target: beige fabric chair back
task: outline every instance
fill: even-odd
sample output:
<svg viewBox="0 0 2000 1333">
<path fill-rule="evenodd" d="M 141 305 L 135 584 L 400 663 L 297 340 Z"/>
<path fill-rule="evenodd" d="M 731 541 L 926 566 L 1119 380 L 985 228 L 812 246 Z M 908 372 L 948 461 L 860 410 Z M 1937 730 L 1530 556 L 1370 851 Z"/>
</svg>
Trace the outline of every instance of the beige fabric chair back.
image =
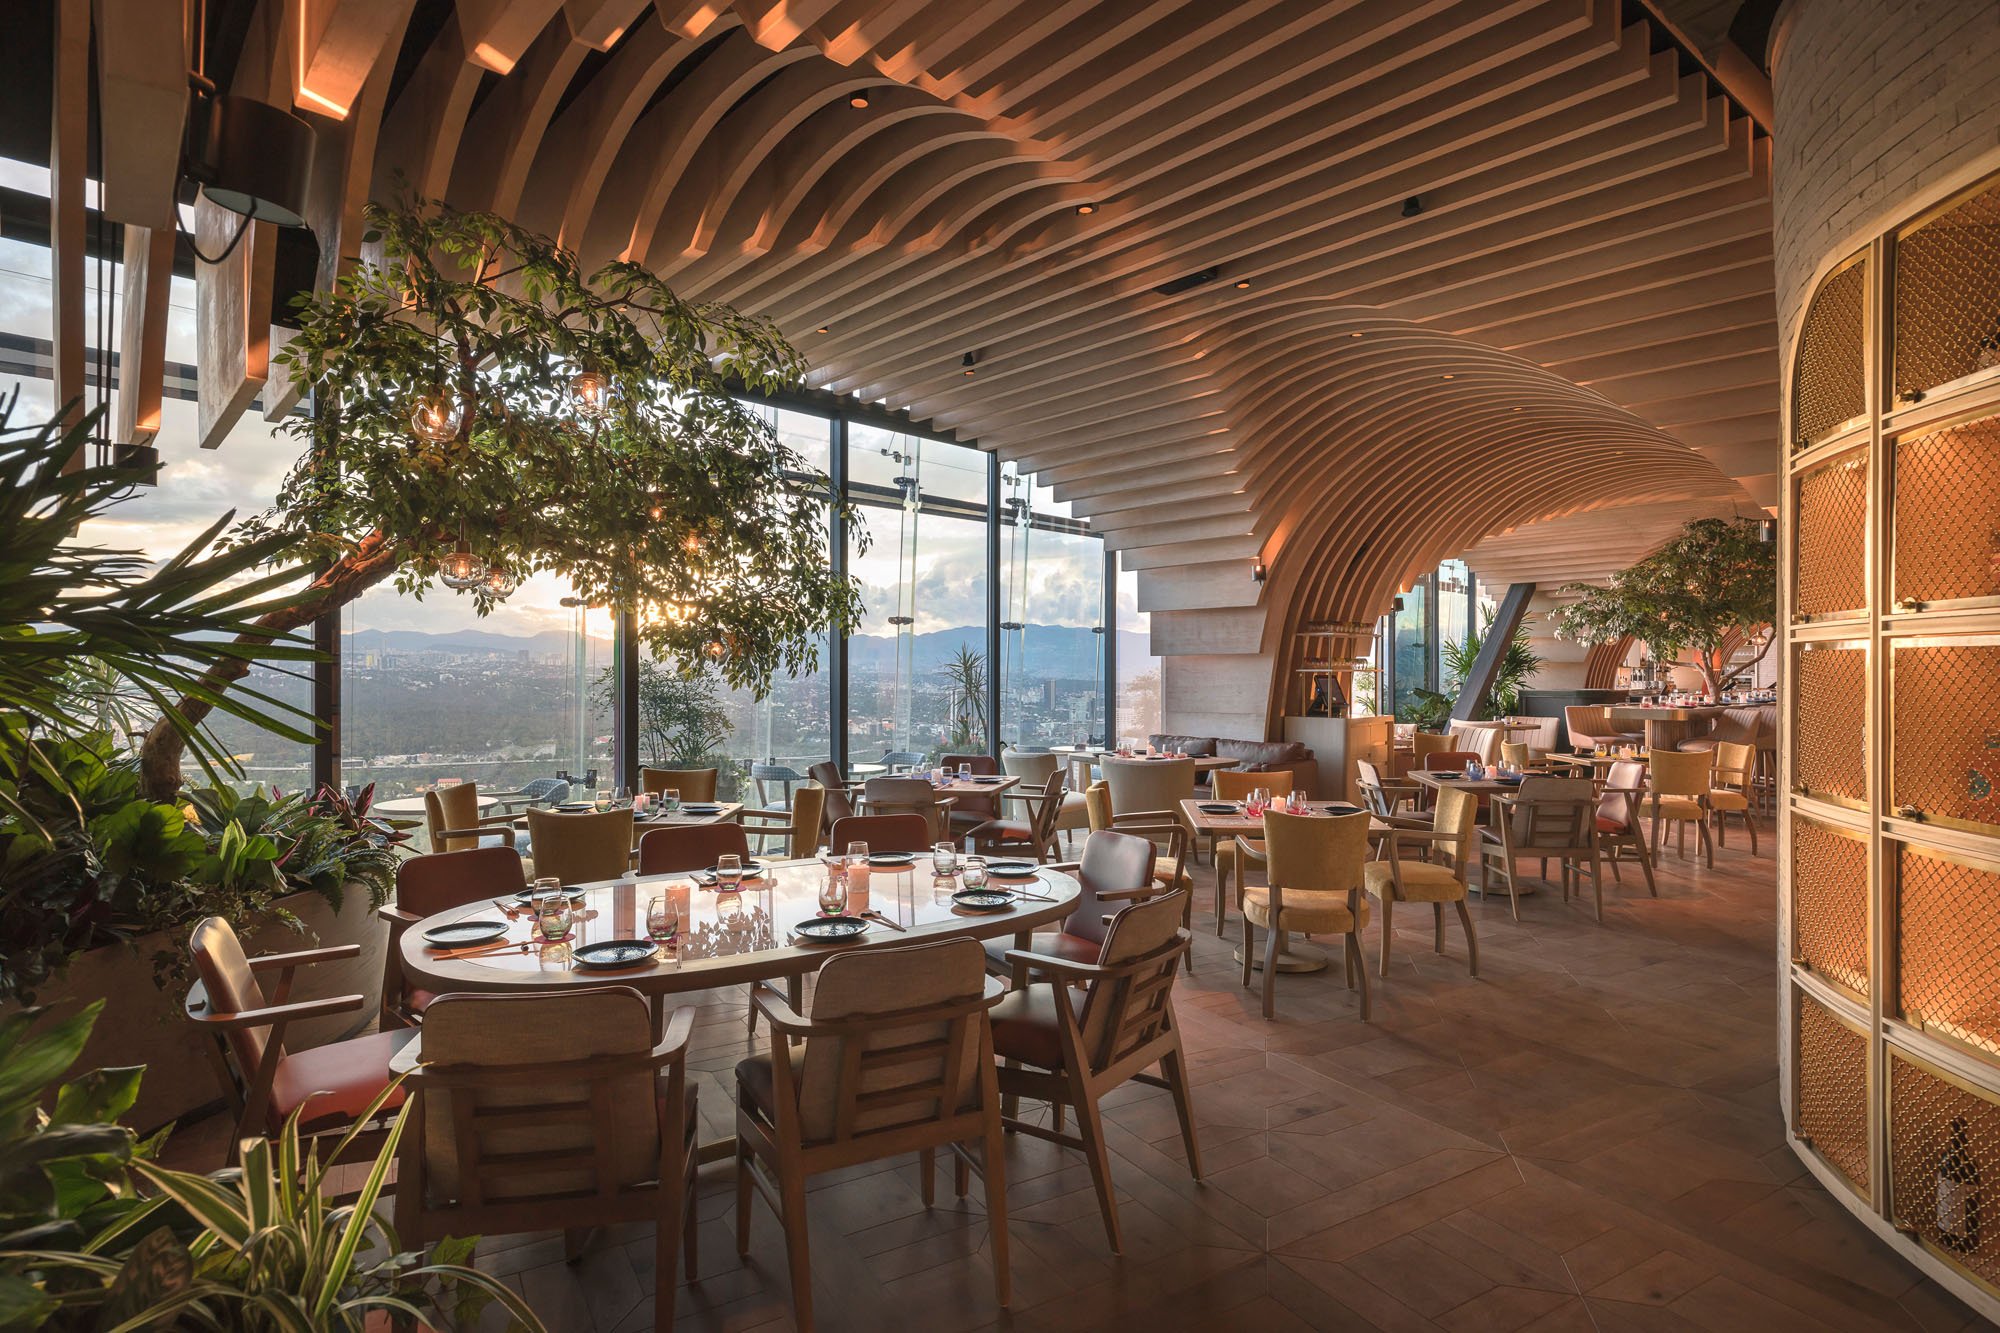
<svg viewBox="0 0 2000 1333">
<path fill-rule="evenodd" d="M 623 875 L 629 867 L 634 838 L 631 809 L 569 813 L 530 808 L 526 813 L 531 837 L 537 877 L 554 877 L 567 884 L 607 880 Z"/>
<path fill-rule="evenodd" d="M 1022 787 L 1040 787 L 1045 785 L 1049 778 L 1063 766 L 1061 757 L 1052 753 L 1026 753 L 1010 750 L 1002 753 L 1001 762 L 1005 774 L 1020 778 Z"/>
<path fill-rule="evenodd" d="M 866 813 L 870 817 L 897 814 L 917 814 L 930 822 L 935 836 L 943 837 L 940 805 L 936 791 L 926 779 L 902 776 L 868 777 L 864 787 L 864 804 Z"/>
<path fill-rule="evenodd" d="M 1516 852 L 1529 853 L 1538 848 L 1573 848 L 1589 845 L 1594 830 L 1593 821 L 1597 801 L 1594 784 L 1589 778 L 1531 777 L 1521 782 L 1511 815 L 1511 840 Z"/>
<path fill-rule="evenodd" d="M 836 764 L 829 760 L 813 764 L 809 770 L 809 775 L 825 790 L 823 818 L 828 828 L 836 820 L 854 816 L 857 812 L 848 794 L 848 788 Z"/>
<path fill-rule="evenodd" d="M 1412 756 L 1418 766 L 1422 766 L 1422 761 L 1431 754 L 1460 748 L 1454 744 L 1454 738 L 1447 734 L 1417 731 L 1412 734 Z"/>
<path fill-rule="evenodd" d="M 1651 785 L 1655 793 L 1662 796 L 1704 797 L 1709 789 L 1711 756 L 1706 752 L 1653 749 L 1648 750 Z"/>
<path fill-rule="evenodd" d="M 856 1031 L 807 1037 L 797 1079 L 802 1138 L 809 1144 L 882 1132 L 955 1114 L 974 1106 L 985 1045 L 979 1030 L 984 1011 L 977 1007 L 985 990 L 985 952 L 976 940 L 958 939 L 905 947 L 869 950 L 830 958 L 817 973 L 810 1018 L 815 1025 L 864 1021 Z"/>
<path fill-rule="evenodd" d="M 1104 938 L 1098 961 L 1100 966 L 1118 968 L 1141 964 L 1120 976 L 1095 980 L 1089 986 L 1079 1017 L 1083 1048 L 1094 1072 L 1104 1071 L 1152 1041 L 1172 1022 L 1171 994 L 1180 959 L 1191 939 L 1181 928 L 1188 891 L 1183 889 L 1129 906 L 1114 918 Z"/>
<path fill-rule="evenodd" d="M 1356 760 L 1356 785 L 1362 797 L 1362 803 L 1366 809 L 1379 816 L 1389 816 L 1395 813 L 1393 800 L 1383 789 L 1381 776 L 1378 768 L 1373 762 L 1366 760 Z"/>
<path fill-rule="evenodd" d="M 1179 802 L 1194 796 L 1194 764 L 1192 759 L 1174 760 L 1123 759 L 1107 756 L 1101 762 L 1114 815 L 1160 811 L 1171 811 L 1178 821 L 1181 817 Z"/>
<path fill-rule="evenodd" d="M 1483 725 L 1457 725 L 1452 727 L 1447 738 L 1453 749 L 1476 754 L 1482 764 L 1491 764 L 1497 761 L 1500 745 L 1505 733 L 1497 726 Z"/>
<path fill-rule="evenodd" d="M 850 843 L 857 841 L 867 843 L 870 853 L 893 852 L 923 853 L 931 849 L 938 837 L 934 821 L 923 815 L 904 813 L 892 815 L 851 816 L 835 821 L 829 833 L 829 850 L 835 855 L 844 855 Z"/>
<path fill-rule="evenodd" d="M 1527 742 L 1502 741 L 1500 747 L 1500 762 L 1516 768 L 1526 767 L 1532 760 L 1531 747 Z"/>
<path fill-rule="evenodd" d="M 1530 716 L 1517 715 L 1506 719 L 1512 726 L 1508 734 L 1518 741 L 1536 750 L 1549 751 L 1556 748 L 1562 719 L 1556 717 Z M 1522 724 L 1536 724 L 1537 730 L 1531 732 L 1518 729 Z"/>
<path fill-rule="evenodd" d="M 1294 788 L 1295 774 L 1289 770 L 1269 772 L 1251 772 L 1228 770 L 1216 770 L 1212 775 L 1215 798 L 1219 801 L 1240 801 L 1246 799 L 1250 791 L 1259 787 L 1267 788 L 1275 798 L 1290 795 Z"/>
<path fill-rule="evenodd" d="M 461 851 L 478 846 L 478 837 L 472 836 L 445 839 L 444 830 L 469 829 L 477 826 L 479 818 L 477 783 L 467 782 L 432 789 L 424 794 L 425 819 L 432 852 Z"/>
<path fill-rule="evenodd" d="M 1720 742 L 1714 749 L 1712 780 L 1715 785 L 1747 789 L 1751 783 L 1757 754 L 1753 745 L 1745 743 Z"/>
<path fill-rule="evenodd" d="M 1063 933 L 1101 943 L 1107 937 L 1106 906 L 1098 895 L 1152 888 L 1157 847 L 1147 838 L 1106 830 L 1089 834 L 1076 876 L 1081 890 L 1077 903 L 1062 925 Z"/>
<path fill-rule="evenodd" d="M 1369 815 L 1365 812 L 1330 817 L 1286 814 L 1272 810 L 1264 816 L 1268 883 L 1285 890 L 1343 892 L 1362 888 L 1367 857 Z"/>
<path fill-rule="evenodd" d="M 1449 854 L 1462 865 L 1471 858 L 1479 810 L 1479 802 L 1476 794 L 1459 787 L 1446 787 L 1439 790 L 1436 800 L 1433 828 L 1439 839 L 1450 839 Z"/>
<path fill-rule="evenodd" d="M 652 1031 L 649 1003 L 630 987 L 609 987 L 558 994 L 444 995 L 425 1009 L 422 1076 L 425 1201 L 429 1206 L 523 1204 L 551 1196 L 606 1195 L 657 1179 L 660 1155 L 656 1077 L 650 1062 Z"/>
<path fill-rule="evenodd" d="M 197 923 L 190 935 L 190 950 L 195 969 L 206 990 L 211 1014 L 234 1014 L 266 1007 L 266 998 L 232 926 L 222 917 L 212 916 Z M 238 1028 L 228 1031 L 227 1038 L 241 1077 L 247 1081 L 253 1079 L 266 1054 L 269 1028 Z"/>
<path fill-rule="evenodd" d="M 790 858 L 798 859 L 812 857 L 818 849 L 828 791 L 818 784 L 809 784 L 794 789 L 790 808 L 792 816 L 787 853 Z"/>
<path fill-rule="evenodd" d="M 1089 784 L 1084 793 L 1089 827 L 1093 832 L 1109 830 L 1112 825 L 1112 811 L 1109 785 L 1100 780 Z"/>
<path fill-rule="evenodd" d="M 1639 760 L 1620 760 L 1609 765 L 1605 774 L 1605 792 L 1599 800 L 1596 811 L 1597 815 L 1622 826 L 1630 824 L 1643 797 L 1625 794 L 1644 787 L 1646 779 L 1646 765 Z"/>
<path fill-rule="evenodd" d="M 718 768 L 682 769 L 659 769 L 642 767 L 640 771 L 641 789 L 648 793 L 658 793 L 670 789 L 678 791 L 683 801 L 712 802 L 716 800 Z"/>
</svg>

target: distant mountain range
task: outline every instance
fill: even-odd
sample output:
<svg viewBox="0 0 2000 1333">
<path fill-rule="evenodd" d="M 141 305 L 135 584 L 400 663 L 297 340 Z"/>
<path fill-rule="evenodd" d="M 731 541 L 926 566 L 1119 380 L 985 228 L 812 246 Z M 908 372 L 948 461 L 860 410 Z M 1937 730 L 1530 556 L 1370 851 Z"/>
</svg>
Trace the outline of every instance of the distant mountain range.
<svg viewBox="0 0 2000 1333">
<path fill-rule="evenodd" d="M 347 653 L 439 653 L 477 657 L 495 655 L 511 657 L 524 653 L 532 658 L 567 657 L 576 649 L 569 633 L 551 630 L 527 635 L 512 635 L 477 629 L 461 629 L 434 633 L 414 630 L 362 630 L 342 635 Z M 1099 638 L 1087 627 L 1030 625 L 1024 631 L 1025 661 L 1021 668 L 1029 678 L 1085 679 L 1097 673 Z M 913 666 L 918 674 L 929 674 L 952 660 L 962 646 L 982 655 L 985 647 L 984 627 L 964 626 L 914 635 Z M 897 645 L 893 635 L 856 635 L 847 640 L 851 669 L 889 671 L 895 668 Z M 1135 632 L 1119 632 L 1118 651 L 1129 662 L 1148 653 L 1147 636 Z M 594 639 L 594 656 L 609 649 L 609 639 Z"/>
</svg>

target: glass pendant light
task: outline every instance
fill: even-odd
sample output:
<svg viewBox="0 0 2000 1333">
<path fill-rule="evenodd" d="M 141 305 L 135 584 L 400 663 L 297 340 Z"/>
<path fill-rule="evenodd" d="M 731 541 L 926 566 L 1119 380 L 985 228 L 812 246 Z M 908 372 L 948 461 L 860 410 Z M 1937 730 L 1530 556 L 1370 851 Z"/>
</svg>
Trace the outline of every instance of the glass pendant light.
<svg viewBox="0 0 2000 1333">
<path fill-rule="evenodd" d="M 454 396 L 442 391 L 420 398 L 411 412 L 411 428 L 418 438 L 439 444 L 456 438 L 461 428 L 463 417 L 460 405 Z"/>
<path fill-rule="evenodd" d="M 439 580 L 450 588 L 462 590 L 472 588 L 486 582 L 489 574 L 489 566 L 485 560 L 471 552 L 465 539 L 461 536 L 455 551 L 440 561 Z"/>
<path fill-rule="evenodd" d="M 512 595 L 519 587 L 519 578 L 511 571 L 499 566 L 493 566 L 489 569 L 485 584 L 487 589 L 496 599 L 504 599 Z"/>
<path fill-rule="evenodd" d="M 603 375 L 595 371 L 585 370 L 575 375 L 570 382 L 570 389 L 579 413 L 586 417 L 599 418 L 608 410 L 612 391 L 610 381 Z"/>
</svg>

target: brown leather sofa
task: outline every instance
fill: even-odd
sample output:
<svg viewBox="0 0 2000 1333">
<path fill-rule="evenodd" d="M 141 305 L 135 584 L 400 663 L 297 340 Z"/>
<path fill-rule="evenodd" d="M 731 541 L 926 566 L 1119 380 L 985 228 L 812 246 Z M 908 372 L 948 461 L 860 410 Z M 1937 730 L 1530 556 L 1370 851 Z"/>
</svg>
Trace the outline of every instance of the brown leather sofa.
<svg viewBox="0 0 2000 1333">
<path fill-rule="evenodd" d="M 1163 733 L 1149 735 L 1149 743 L 1159 750 L 1183 751 L 1192 758 L 1217 757 L 1235 759 L 1239 771 L 1262 772 L 1288 771 L 1292 773 L 1295 789 L 1310 795 L 1319 770 L 1312 750 L 1301 743 L 1290 741 L 1257 741 Z"/>
<path fill-rule="evenodd" d="M 1644 743 L 1644 732 L 1628 732 L 1611 720 L 1609 707 L 1604 705 L 1568 705 L 1564 710 L 1568 741 L 1572 750 L 1587 750 L 1598 744 L 1618 745 Z"/>
<path fill-rule="evenodd" d="M 1714 719 L 1710 731 L 1679 741 L 1677 748 L 1683 751 L 1712 751 L 1718 743 L 1724 742 L 1750 745 L 1758 749 L 1774 749 L 1776 736 L 1776 708 L 1774 704 L 1729 707 Z"/>
</svg>

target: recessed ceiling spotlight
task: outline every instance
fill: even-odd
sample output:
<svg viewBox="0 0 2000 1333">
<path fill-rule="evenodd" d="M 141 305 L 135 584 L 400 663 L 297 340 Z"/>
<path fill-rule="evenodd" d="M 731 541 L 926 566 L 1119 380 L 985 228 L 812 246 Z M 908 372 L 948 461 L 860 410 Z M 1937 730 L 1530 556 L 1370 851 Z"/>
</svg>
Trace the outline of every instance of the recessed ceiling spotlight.
<svg viewBox="0 0 2000 1333">
<path fill-rule="evenodd" d="M 1252 284 L 1248 279 L 1242 279 L 1235 282 L 1234 286 L 1240 290 L 1249 289 Z"/>
<path fill-rule="evenodd" d="M 1074 211 L 1079 215 L 1087 216 L 1093 214 L 1096 210 L 1096 204 L 1089 202 L 1077 204 Z"/>
<path fill-rule="evenodd" d="M 962 356 L 963 375 L 970 376 L 975 375 L 976 354 L 969 351 Z"/>
<path fill-rule="evenodd" d="M 870 104 L 870 98 L 864 93 L 854 93 L 849 100 L 850 106 L 856 109 L 866 109 Z"/>
<path fill-rule="evenodd" d="M 1405 199 L 1401 207 L 1401 215 L 1406 218 L 1415 217 L 1422 212 L 1424 205 L 1420 196 L 1410 196 Z"/>
<path fill-rule="evenodd" d="M 826 334 L 830 332 L 830 326 L 826 325 L 817 326 L 816 332 L 819 334 Z"/>
<path fill-rule="evenodd" d="M 1441 376 L 1445 380 L 1452 380 L 1456 377 L 1451 373 L 1446 373 Z"/>
<path fill-rule="evenodd" d="M 1365 336 L 1363 331 L 1354 331 L 1350 333 L 1350 338 L 1360 338 Z"/>
</svg>

